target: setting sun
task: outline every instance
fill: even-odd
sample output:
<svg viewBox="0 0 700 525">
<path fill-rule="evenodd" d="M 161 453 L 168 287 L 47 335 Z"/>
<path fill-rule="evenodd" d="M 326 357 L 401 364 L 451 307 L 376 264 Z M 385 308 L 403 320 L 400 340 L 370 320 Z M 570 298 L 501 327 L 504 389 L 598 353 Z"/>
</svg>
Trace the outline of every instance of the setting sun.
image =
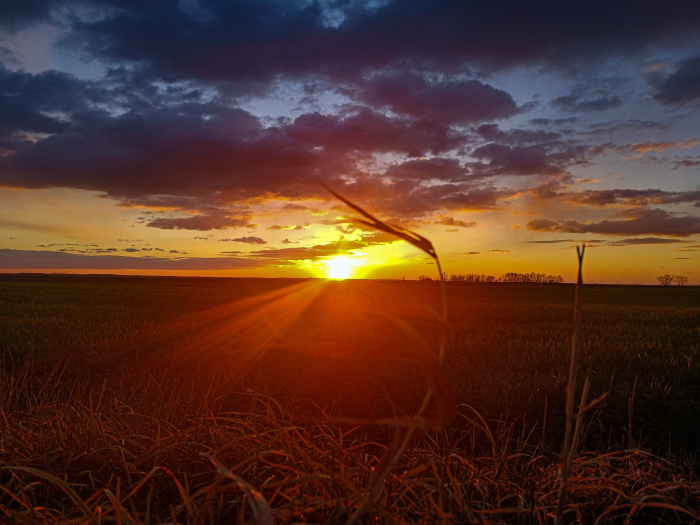
<svg viewBox="0 0 700 525">
<path fill-rule="evenodd" d="M 337 258 L 330 259 L 327 263 L 328 270 L 327 271 L 329 278 L 334 279 L 340 279 L 340 280 L 349 278 L 351 274 L 352 261 L 346 258 L 342 257 L 335 257 Z"/>
</svg>

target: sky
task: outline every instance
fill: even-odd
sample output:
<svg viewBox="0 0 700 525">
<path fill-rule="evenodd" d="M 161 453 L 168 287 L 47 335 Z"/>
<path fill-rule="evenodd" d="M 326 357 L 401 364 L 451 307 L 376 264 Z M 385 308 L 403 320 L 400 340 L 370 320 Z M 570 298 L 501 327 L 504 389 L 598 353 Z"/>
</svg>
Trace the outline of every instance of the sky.
<svg viewBox="0 0 700 525">
<path fill-rule="evenodd" d="M 446 273 L 545 272 L 574 279 L 577 244 L 587 243 L 587 282 L 652 284 L 661 273 L 686 275 L 692 285 L 700 282 L 700 9 L 693 0 L 608 1 L 330 0 L 6 0 L 0 4 L 0 272 L 98 273 L 283 277 L 326 277 L 340 260 L 354 278 L 414 278 L 438 275 L 433 261 L 410 245 L 352 222 L 352 213 L 329 194 L 324 185 L 386 221 L 420 233 L 433 242 Z"/>
</svg>

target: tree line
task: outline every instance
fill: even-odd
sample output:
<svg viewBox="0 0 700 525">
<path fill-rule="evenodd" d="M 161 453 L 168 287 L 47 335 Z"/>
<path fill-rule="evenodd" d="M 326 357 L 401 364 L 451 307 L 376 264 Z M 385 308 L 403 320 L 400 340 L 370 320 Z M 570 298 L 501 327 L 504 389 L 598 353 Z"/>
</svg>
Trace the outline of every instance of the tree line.
<svg viewBox="0 0 700 525">
<path fill-rule="evenodd" d="M 675 275 L 665 274 L 656 278 L 659 285 L 664 286 L 672 286 L 674 283 L 678 286 L 684 286 L 688 284 L 689 280 L 688 276 L 680 275 Z"/>
<path fill-rule="evenodd" d="M 565 282 L 561 275 L 554 275 L 534 272 L 528 273 L 509 272 L 497 277 L 490 275 L 469 273 L 471 274 L 444 274 L 445 281 L 454 282 L 479 283 L 523 283 L 546 284 L 560 284 Z M 662 286 L 684 286 L 688 284 L 689 278 L 683 275 L 675 275 L 666 274 L 657 277 L 657 282 Z M 434 279 L 425 275 L 420 275 L 419 281 L 436 281 L 439 279 Z"/>
<path fill-rule="evenodd" d="M 523 283 L 546 284 L 560 284 L 564 282 L 562 275 L 553 275 L 533 272 L 527 273 L 510 272 L 497 277 L 492 275 L 478 274 L 444 274 L 444 280 L 452 282 L 481 283 Z M 424 275 L 419 276 L 419 281 L 430 281 L 437 280 Z"/>
</svg>

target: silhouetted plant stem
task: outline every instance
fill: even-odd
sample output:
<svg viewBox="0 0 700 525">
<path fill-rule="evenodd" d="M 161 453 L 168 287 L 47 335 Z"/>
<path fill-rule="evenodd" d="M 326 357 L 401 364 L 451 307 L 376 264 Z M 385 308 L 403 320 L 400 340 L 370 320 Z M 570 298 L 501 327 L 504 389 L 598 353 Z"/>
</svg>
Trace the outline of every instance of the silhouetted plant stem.
<svg viewBox="0 0 700 525">
<path fill-rule="evenodd" d="M 585 250 L 585 243 L 581 248 L 577 247 L 578 265 L 578 276 L 576 286 L 574 316 L 574 325 L 570 363 L 569 379 L 567 388 L 566 405 L 566 427 L 561 456 L 561 468 L 558 499 L 557 516 L 556 525 L 561 525 L 566 504 L 566 486 L 574 456 L 576 452 L 575 448 L 578 440 L 574 432 L 574 424 L 576 419 L 575 406 L 575 401 L 579 359 L 579 343 L 582 306 L 582 266 Z M 587 400 L 582 398 L 581 409 L 579 416 L 579 422 Z M 576 432 L 580 431 L 580 424 L 576 424 Z M 583 393 L 587 395 L 588 381 Z"/>
<path fill-rule="evenodd" d="M 445 286 L 445 280 L 437 254 L 431 242 L 427 239 L 416 233 L 395 225 L 385 223 L 358 206 L 326 187 L 329 192 L 365 218 L 355 219 L 354 222 L 391 234 L 415 246 L 426 253 L 435 260 L 441 283 L 442 307 L 441 339 L 438 354 L 438 367 L 442 364 L 446 340 L 447 312 L 447 302 Z M 397 428 L 395 438 L 382 458 L 369 484 L 367 494 L 360 505 L 349 519 L 347 525 L 357 523 L 366 512 L 371 509 L 384 487 L 384 481 L 390 474 L 410 444 L 415 438 L 418 430 L 417 426 L 412 425 L 405 429 Z M 425 426 L 432 428 L 443 429 L 452 422 L 457 415 L 457 409 L 453 395 L 445 378 L 443 383 L 435 382 L 439 390 L 428 389 L 414 419 L 422 420 Z M 427 414 L 434 393 L 437 397 L 438 411 L 434 414 Z M 441 369 L 437 375 L 444 377 Z M 450 401 L 445 403 L 446 397 Z"/>
</svg>

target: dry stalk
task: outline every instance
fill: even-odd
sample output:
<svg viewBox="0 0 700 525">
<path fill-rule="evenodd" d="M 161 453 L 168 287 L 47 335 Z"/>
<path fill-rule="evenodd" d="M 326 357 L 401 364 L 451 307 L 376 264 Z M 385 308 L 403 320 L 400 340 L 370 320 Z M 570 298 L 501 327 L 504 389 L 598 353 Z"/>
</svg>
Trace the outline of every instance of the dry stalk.
<svg viewBox="0 0 700 525">
<path fill-rule="evenodd" d="M 423 236 L 395 225 L 384 223 L 360 207 L 326 187 L 331 194 L 362 215 L 366 219 L 355 219 L 356 222 L 395 236 L 417 247 L 435 260 L 440 279 L 442 303 L 442 318 L 440 343 L 437 360 L 437 367 L 432 367 L 426 375 L 429 387 L 415 417 L 422 425 L 407 420 L 404 428 L 397 428 L 395 438 L 381 460 L 369 485 L 365 498 L 346 524 L 351 525 L 358 522 L 364 514 L 370 510 L 382 492 L 385 480 L 390 474 L 416 436 L 421 426 L 441 430 L 447 427 L 457 416 L 457 407 L 452 392 L 441 368 L 445 349 L 447 318 L 447 304 L 444 275 L 442 271 L 438 256 L 431 242 Z M 429 413 L 428 409 L 434 396 L 436 398 L 438 409 L 437 413 Z M 412 334 L 418 338 L 417 334 Z"/>
<path fill-rule="evenodd" d="M 566 427 L 561 456 L 561 470 L 559 484 L 556 525 L 561 525 L 566 505 L 566 487 L 576 450 L 583 412 L 587 399 L 590 382 L 586 379 L 581 405 L 581 410 L 580 414 L 575 414 L 575 402 L 579 360 L 579 342 L 582 311 L 582 266 L 585 250 L 585 243 L 581 248 L 577 247 L 578 265 L 578 275 L 575 294 L 574 325 L 570 363 L 569 381 L 567 386 L 566 409 Z"/>
<path fill-rule="evenodd" d="M 0 463 L 0 522 L 49 525 L 87 523 L 159 524 L 258 523 L 340 523 L 367 495 L 360 489 L 370 469 L 378 469 L 386 447 L 358 435 L 356 429 L 299 417 L 264 394 L 249 394 L 234 405 L 211 410 L 200 404 L 201 396 L 196 390 L 180 398 L 181 384 L 159 375 L 158 380 L 107 391 L 103 404 L 89 403 L 99 395 L 99 388 L 58 383 L 37 397 L 22 394 L 38 390 L 38 369 L 5 369 L 0 360 L 0 383 L 5 388 L 0 409 L 2 456 Z M 371 508 L 376 523 L 548 523 L 556 511 L 560 469 L 543 454 L 531 454 L 539 445 L 534 434 L 515 438 L 510 423 L 489 427 L 477 413 L 474 423 L 450 430 L 456 440 L 466 443 L 481 433 L 492 442 L 493 452 L 454 448 L 441 436 L 431 435 L 409 449 L 383 485 L 382 499 Z M 700 481 L 689 466 L 639 450 L 578 453 L 569 468 L 570 508 L 575 508 L 579 523 L 698 523 L 700 518 Z M 155 413 L 160 401 L 155 394 L 166 388 L 168 410 Z M 14 384 L 8 379 L 13 372 L 21 376 Z M 596 402 L 580 407 L 578 416 Z"/>
<path fill-rule="evenodd" d="M 635 377 L 632 393 L 628 401 L 628 421 L 629 419 L 628 428 L 628 448 L 633 449 L 635 446 L 635 442 L 633 436 L 633 421 L 634 405 L 636 390 L 637 382 L 637 378 Z"/>
</svg>

